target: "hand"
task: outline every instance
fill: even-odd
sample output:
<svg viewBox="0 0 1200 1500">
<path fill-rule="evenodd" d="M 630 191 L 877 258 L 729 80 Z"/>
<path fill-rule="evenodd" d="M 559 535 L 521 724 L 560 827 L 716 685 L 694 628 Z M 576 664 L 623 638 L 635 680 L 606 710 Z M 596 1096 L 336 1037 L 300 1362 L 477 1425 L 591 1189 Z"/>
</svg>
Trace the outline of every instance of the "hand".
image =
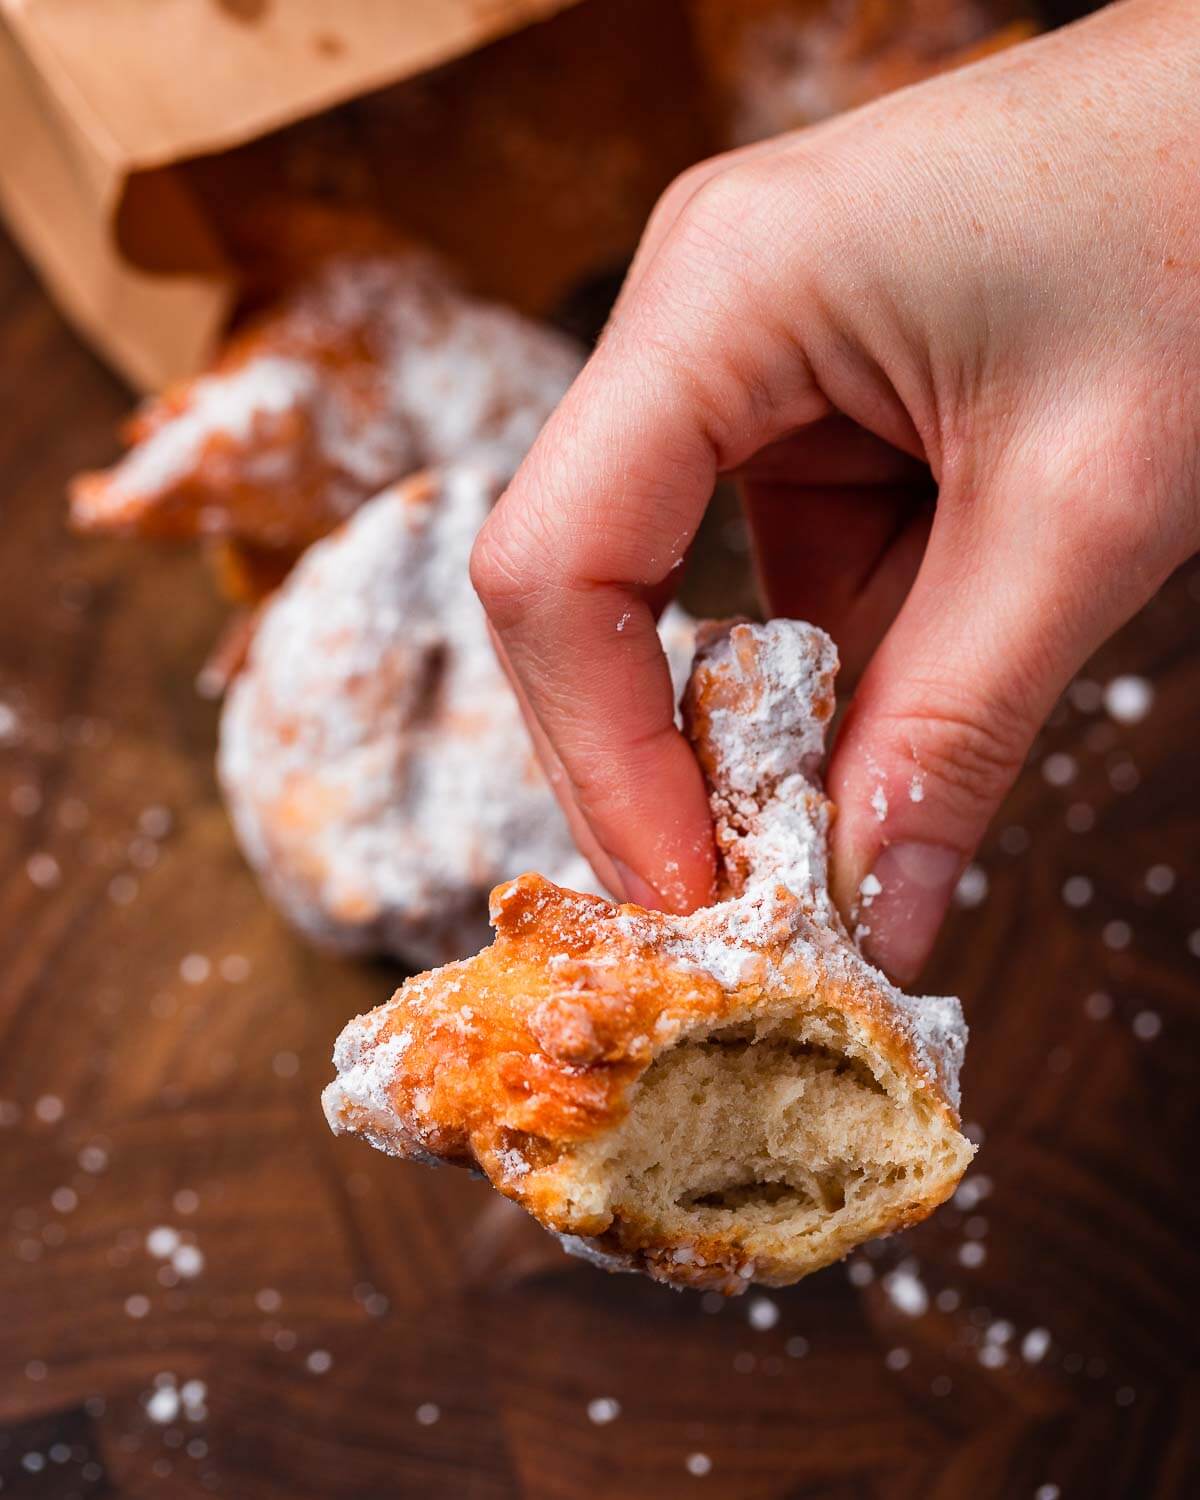
<svg viewBox="0 0 1200 1500">
<path fill-rule="evenodd" d="M 710 161 L 677 180 L 657 208 L 601 345 L 539 440 L 475 546 L 473 577 L 582 847 L 619 895 L 681 911 L 710 898 L 714 856 L 702 777 L 672 718 L 671 686 L 653 626 L 721 472 L 740 477 L 769 610 L 822 624 L 837 640 L 855 691 L 826 778 L 839 808 L 832 849 L 836 899 L 848 914 L 869 871 L 883 886 L 865 915 L 867 951 L 898 979 L 910 979 L 928 953 L 957 877 L 1021 765 L 1037 727 L 1080 663 L 1200 544 L 1200 21 L 1194 0 L 1127 0 L 1080 24 L 818 127 Z"/>
</svg>

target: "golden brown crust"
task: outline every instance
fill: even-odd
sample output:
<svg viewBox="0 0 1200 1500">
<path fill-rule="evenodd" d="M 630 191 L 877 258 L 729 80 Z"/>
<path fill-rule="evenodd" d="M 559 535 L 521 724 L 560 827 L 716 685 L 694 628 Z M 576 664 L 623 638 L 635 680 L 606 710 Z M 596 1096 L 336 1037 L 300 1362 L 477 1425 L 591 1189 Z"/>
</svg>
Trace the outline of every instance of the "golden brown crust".
<svg viewBox="0 0 1200 1500">
<path fill-rule="evenodd" d="M 790 1028 L 802 1017 L 840 1038 L 847 1056 L 863 1058 L 926 1132 L 944 1143 L 952 1166 L 914 1187 L 871 1233 L 885 1232 L 921 1218 L 949 1194 L 971 1151 L 957 1133 L 956 1077 L 963 1036 L 957 1001 L 908 1001 L 862 959 L 831 912 L 823 882 L 828 803 L 808 777 L 832 699 L 832 659 L 819 632 L 781 622 L 768 627 L 734 626 L 706 639 L 689 691 L 688 722 L 699 746 L 728 863 L 727 902 L 683 918 L 566 891 L 535 874 L 522 875 L 492 893 L 493 944 L 478 956 L 410 980 L 387 1005 L 347 1026 L 334 1053 L 339 1075 L 325 1095 L 330 1122 L 400 1156 L 480 1166 L 494 1184 L 580 1251 L 615 1268 L 638 1269 L 672 1284 L 741 1289 L 749 1278 L 782 1283 L 841 1255 L 864 1235 L 850 1223 L 808 1246 L 750 1254 L 742 1238 L 725 1233 L 668 1234 L 634 1204 L 601 1199 L 590 1191 L 589 1152 L 621 1126 L 651 1065 L 683 1041 Z M 770 870 L 767 850 L 790 850 L 785 868 Z M 772 736 L 784 743 L 783 755 L 769 751 Z"/>
<path fill-rule="evenodd" d="M 664 1046 L 687 1032 L 717 1030 L 763 1011 L 775 989 L 804 992 L 815 1008 L 829 1008 L 850 1019 L 897 1070 L 919 1078 L 933 1109 L 955 1127 L 959 1117 L 943 1083 L 928 1067 L 909 1028 L 889 1013 L 889 999 L 820 965 L 796 964 L 769 984 L 754 981 L 729 990 L 689 960 L 665 957 L 676 924 L 662 914 L 562 889 L 532 872 L 497 887 L 492 896 L 493 944 L 475 957 L 410 979 L 386 1006 L 350 1025 L 341 1041 L 340 1070 L 354 1062 L 368 1031 L 372 1055 L 399 1041 L 394 1069 L 384 1081 L 386 1108 L 407 1121 L 407 1133 L 431 1155 L 450 1155 L 484 1165 L 508 1148 L 515 1133 L 563 1146 L 585 1139 L 621 1118 L 629 1090 Z M 763 960 L 783 960 L 781 941 Z"/>
</svg>

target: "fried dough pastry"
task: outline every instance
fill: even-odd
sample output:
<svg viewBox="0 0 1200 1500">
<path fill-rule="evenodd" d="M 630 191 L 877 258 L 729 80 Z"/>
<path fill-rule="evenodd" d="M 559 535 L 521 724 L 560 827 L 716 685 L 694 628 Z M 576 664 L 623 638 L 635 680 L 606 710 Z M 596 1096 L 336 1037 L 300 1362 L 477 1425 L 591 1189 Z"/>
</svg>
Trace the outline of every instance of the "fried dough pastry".
<svg viewBox="0 0 1200 1500">
<path fill-rule="evenodd" d="M 259 616 L 245 666 L 228 692 L 221 720 L 217 770 L 239 842 L 270 896 L 296 926 L 323 946 L 353 952 L 386 952 L 425 965 L 462 957 L 487 940 L 488 892 L 507 873 L 536 865 L 568 885 L 594 889 L 593 873 L 577 851 L 535 756 L 515 698 L 495 658 L 466 567 L 472 542 L 508 475 L 482 462 L 455 464 L 411 478 L 369 501 L 345 526 L 310 549 Z M 690 632 L 672 624 L 681 672 L 690 652 Z"/>
<path fill-rule="evenodd" d="M 723 900 L 685 918 L 609 902 L 527 873 L 492 892 L 493 943 L 477 957 L 410 979 L 385 1006 L 348 1023 L 334 1049 L 338 1076 L 323 1095 L 329 1125 L 403 1158 L 481 1168 L 500 1192 L 524 1206 L 570 1250 L 613 1270 L 637 1270 L 668 1284 L 740 1293 L 749 1283 L 787 1284 L 836 1259 L 862 1241 L 919 1221 L 950 1194 L 973 1154 L 955 1113 L 965 1031 L 957 999 L 905 997 L 864 960 L 844 929 L 827 891 L 827 833 L 833 810 L 816 779 L 833 698 L 836 653 L 824 632 L 800 622 L 704 627 L 685 701 L 686 724 L 708 782 L 722 872 Z"/>
<path fill-rule="evenodd" d="M 723 101 L 730 141 L 744 144 L 818 121 L 1027 38 L 1037 29 L 1025 17 L 1028 8 L 1017 0 L 842 0 L 692 0 L 699 44 L 710 74 Z"/>
<path fill-rule="evenodd" d="M 231 341 L 212 373 L 176 385 L 143 406 L 126 428 L 132 450 L 110 470 L 79 476 L 71 487 L 71 521 L 83 531 L 112 531 L 165 539 L 214 538 L 292 555 L 333 528 L 383 486 L 427 466 L 474 456 L 514 469 L 583 362 L 573 342 L 508 310 L 463 295 L 435 260 L 415 250 L 333 257 Z"/>
</svg>

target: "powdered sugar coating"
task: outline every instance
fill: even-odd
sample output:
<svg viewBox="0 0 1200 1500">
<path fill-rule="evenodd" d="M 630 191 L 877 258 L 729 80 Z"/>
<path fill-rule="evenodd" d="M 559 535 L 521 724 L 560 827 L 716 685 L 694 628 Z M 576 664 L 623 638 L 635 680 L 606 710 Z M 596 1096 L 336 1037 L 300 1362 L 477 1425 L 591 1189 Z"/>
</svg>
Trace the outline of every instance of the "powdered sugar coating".
<svg viewBox="0 0 1200 1500">
<path fill-rule="evenodd" d="M 390 488 L 363 507 L 340 531 L 309 549 L 263 615 L 245 669 L 228 696 L 221 723 L 218 771 L 243 851 L 286 916 L 317 942 L 351 951 L 387 951 L 426 966 L 460 957 L 487 941 L 487 893 L 495 883 L 524 869 L 541 869 L 570 889 L 595 890 L 595 877 L 578 852 L 536 760 L 514 697 L 497 663 L 466 567 L 472 542 L 507 477 L 508 471 L 481 461 L 456 464 Z"/>
<path fill-rule="evenodd" d="M 178 483 L 202 460 L 206 446 L 218 435 L 236 444 L 251 440 L 257 424 L 267 422 L 314 398 L 319 386 L 317 371 L 305 361 L 266 354 L 225 375 L 205 376 L 194 383 L 190 405 L 131 451 L 119 467 L 119 489 L 129 498 L 148 496 Z M 84 526 L 95 524 L 103 514 L 100 491 L 83 491 L 75 503 L 74 520 Z"/>
<path fill-rule="evenodd" d="M 727 991 L 753 981 L 776 993 L 795 988 L 798 974 L 829 976 L 904 1032 L 919 1070 L 957 1104 L 959 1075 L 967 1034 L 958 1000 L 952 997 L 907 997 L 867 961 L 847 934 L 828 891 L 827 850 L 831 808 L 818 779 L 826 726 L 833 712 L 837 651 L 825 632 L 802 622 L 778 620 L 759 626 L 740 623 L 717 630 L 703 626 L 685 702 L 689 726 L 708 779 L 717 841 L 724 860 L 728 899 L 679 919 L 655 913 L 644 935 L 675 958 L 711 974 Z M 639 937 L 643 918 L 621 914 L 631 937 Z"/>
<path fill-rule="evenodd" d="M 309 550 L 261 622 L 245 673 L 235 683 L 222 717 L 219 770 L 239 839 L 273 896 L 296 924 L 319 941 L 358 950 L 383 948 L 428 964 L 462 956 L 487 935 L 481 894 L 500 876 L 529 865 L 549 867 L 567 886 L 591 888 L 592 877 L 576 853 L 534 759 L 515 701 L 500 677 L 465 567 L 471 542 L 500 489 L 500 476 L 478 465 L 463 465 L 387 490 L 362 510 L 350 526 Z"/>
<path fill-rule="evenodd" d="M 701 633 L 697 661 L 713 673 L 721 674 L 736 685 L 725 701 L 708 709 L 705 750 L 713 765 L 710 780 L 721 788 L 721 796 L 753 799 L 792 774 L 814 780 L 824 752 L 825 727 L 833 708 L 833 687 L 838 665 L 836 649 L 828 636 L 812 627 L 798 630 L 794 621 L 776 620 L 760 626 L 708 627 Z"/>
<path fill-rule="evenodd" d="M 915 1222 L 948 1196 L 973 1153 L 953 1108 L 965 1035 L 957 1000 L 908 1000 L 862 958 L 846 933 L 827 892 L 825 851 L 831 809 L 816 779 L 821 727 L 831 717 L 836 660 L 830 640 L 808 625 L 779 621 L 704 628 L 684 701 L 684 723 L 708 782 L 718 848 L 721 901 L 685 917 L 582 895 L 529 872 L 496 888 L 491 903 L 496 940 L 476 956 L 412 978 L 380 1009 L 349 1022 L 335 1048 L 337 1075 L 321 1096 L 329 1124 L 399 1156 L 476 1168 L 561 1238 L 565 1248 L 611 1270 L 640 1270 L 663 1282 L 737 1294 L 752 1281 L 785 1285 L 869 1238 Z M 839 1217 L 852 1197 L 811 1198 L 813 1221 L 745 1216 L 735 1201 L 717 1221 L 692 1217 L 693 1188 L 725 1179 L 737 1186 L 778 1181 L 773 1161 L 739 1159 L 741 1132 L 770 1129 L 771 1110 L 803 1110 L 805 1054 L 851 1075 L 852 1117 L 874 1144 L 838 1146 L 853 1179 L 876 1183 L 885 1196 L 857 1219 Z M 726 1103 L 749 1111 L 711 1151 L 705 1145 L 662 1185 L 697 1110 L 696 1130 Z M 656 1114 L 654 1090 L 674 1066 L 697 1065 L 713 1085 L 691 1083 Z M 742 1084 L 720 1087 L 727 1060 L 767 1071 L 763 1092 L 742 1105 Z M 869 1122 L 857 1113 L 863 1086 L 889 1100 Z M 622 1154 L 631 1138 L 641 1154 L 632 1160 Z"/>
<path fill-rule="evenodd" d="M 600 923 L 625 948 L 709 977 L 729 995 L 751 986 L 758 1014 L 771 1014 L 773 1005 L 829 990 L 877 1034 L 899 1034 L 917 1077 L 957 1105 L 966 1034 L 960 1004 L 954 997 L 907 997 L 864 958 L 846 931 L 828 892 L 827 853 L 831 808 L 818 779 L 825 728 L 832 714 L 837 658 L 832 641 L 813 625 L 779 619 L 766 625 L 702 626 L 692 674 L 684 696 L 685 722 L 708 780 L 715 832 L 722 859 L 723 900 L 683 917 L 631 906 L 611 907 Z M 597 919 L 591 905 L 560 891 L 552 910 L 537 913 L 538 928 L 548 945 L 560 943 L 554 922 L 562 921 L 562 957 L 546 960 L 551 975 L 559 963 L 569 968 L 573 928 Z M 462 986 L 448 977 L 457 969 L 415 980 L 381 1009 L 347 1027 L 344 1037 L 401 1007 L 423 1015 L 428 993 L 454 995 Z M 676 1044 L 687 1022 L 665 1011 L 646 1039 L 647 1056 Z M 494 891 L 492 921 L 500 926 L 509 902 L 528 899 L 520 881 Z M 331 1119 L 337 1119 L 342 1093 L 340 1080 L 326 1094 Z"/>
<path fill-rule="evenodd" d="M 981 0 L 956 0 L 951 4 L 865 4 L 860 0 L 836 6 L 795 5 L 795 0 L 778 0 L 778 4 L 748 6 L 747 18 L 727 44 L 727 55 L 719 60 L 731 93 L 731 143 L 740 146 L 820 121 L 948 66 L 970 53 L 996 24 L 998 7 Z"/>
<path fill-rule="evenodd" d="M 582 350 L 556 331 L 462 293 L 432 257 L 399 249 L 391 254 L 334 256 L 231 344 L 216 370 L 146 405 L 135 420 L 136 444 L 125 458 L 106 473 L 82 476 L 72 488 L 72 518 L 84 528 L 135 529 L 152 534 L 229 536 L 273 548 L 299 547 L 324 534 L 382 487 L 418 469 L 470 456 L 514 468 L 582 365 Z"/>
</svg>

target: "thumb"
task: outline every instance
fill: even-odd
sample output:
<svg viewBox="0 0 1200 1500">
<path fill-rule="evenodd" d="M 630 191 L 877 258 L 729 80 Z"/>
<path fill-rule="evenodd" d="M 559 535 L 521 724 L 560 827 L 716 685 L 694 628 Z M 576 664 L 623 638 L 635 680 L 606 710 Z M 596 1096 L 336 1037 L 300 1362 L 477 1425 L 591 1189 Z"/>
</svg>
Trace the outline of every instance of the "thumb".
<svg viewBox="0 0 1200 1500">
<path fill-rule="evenodd" d="M 1077 529 L 1066 519 L 1088 509 L 1056 499 L 1031 508 L 1027 489 L 1023 506 L 1006 496 L 965 508 L 941 504 L 918 577 L 899 615 L 870 662 L 839 733 L 826 780 L 839 810 L 831 841 L 834 896 L 869 957 L 901 983 L 912 980 L 929 955 L 959 875 L 1025 760 L 1033 737 L 1067 682 L 1101 641 L 1148 598 L 1157 581 L 1129 576 L 1107 588 L 1094 586 L 1097 578 L 1114 579 L 1112 543 L 1101 524 L 1086 536 L 1053 533 Z"/>
</svg>

